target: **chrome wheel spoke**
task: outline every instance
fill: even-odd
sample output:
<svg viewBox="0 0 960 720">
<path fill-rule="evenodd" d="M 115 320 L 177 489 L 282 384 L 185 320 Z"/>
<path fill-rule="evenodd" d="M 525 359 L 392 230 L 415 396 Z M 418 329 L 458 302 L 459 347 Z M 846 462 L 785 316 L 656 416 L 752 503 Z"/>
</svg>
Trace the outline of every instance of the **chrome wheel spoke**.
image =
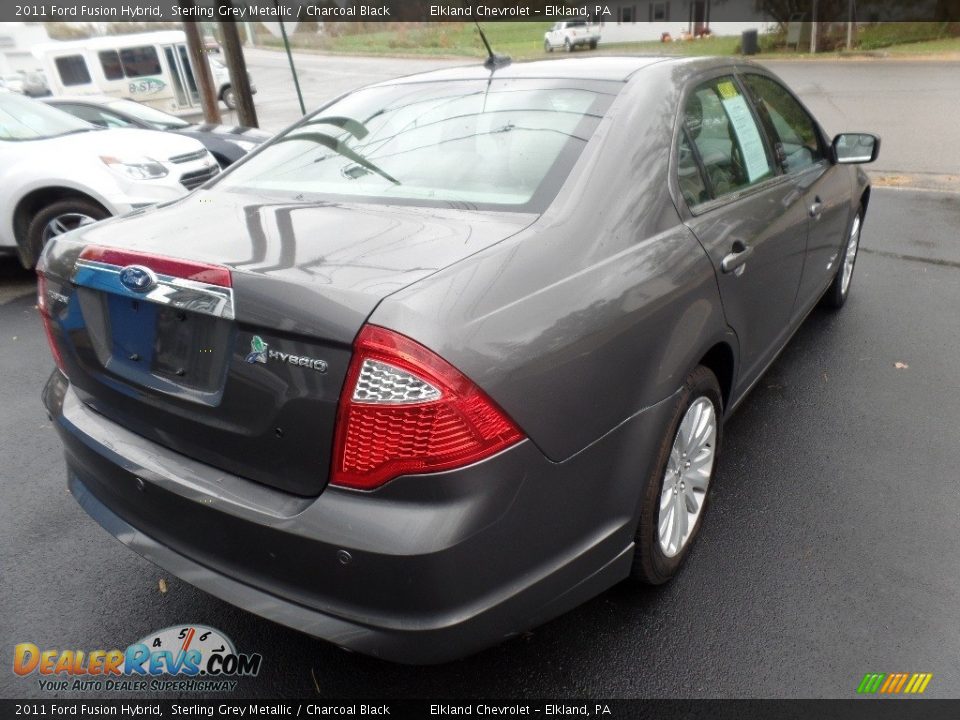
<svg viewBox="0 0 960 720">
<path fill-rule="evenodd" d="M 703 507 L 710 480 L 714 462 L 717 431 L 717 414 L 713 404 L 707 397 L 698 397 L 689 407 L 680 422 L 671 449 L 662 483 L 658 519 L 658 537 L 661 550 L 668 557 L 674 557 L 681 552 L 689 540 Z"/>
<path fill-rule="evenodd" d="M 860 230 L 860 219 L 859 215 L 855 217 L 846 249 L 843 261 L 841 281 L 841 294 L 846 295 L 848 291 L 855 263 L 858 250 Z"/>
<path fill-rule="evenodd" d="M 54 237 L 68 232 L 77 228 L 95 223 L 96 219 L 81 213 L 65 213 L 51 219 L 44 228 L 43 235 L 43 241 L 46 242 Z"/>
</svg>

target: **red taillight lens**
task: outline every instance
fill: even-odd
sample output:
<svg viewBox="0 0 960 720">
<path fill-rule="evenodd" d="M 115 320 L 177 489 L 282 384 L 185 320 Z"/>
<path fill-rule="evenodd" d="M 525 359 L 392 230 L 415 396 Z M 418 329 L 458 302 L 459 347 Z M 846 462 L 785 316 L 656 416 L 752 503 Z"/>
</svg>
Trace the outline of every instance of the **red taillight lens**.
<svg viewBox="0 0 960 720">
<path fill-rule="evenodd" d="M 331 479 L 334 485 L 366 490 L 373 489 L 400 475 L 433 472 L 464 466 L 494 454 L 522 439 L 523 433 L 486 394 L 446 361 L 407 337 L 381 327 L 366 325 L 355 341 L 353 355 L 339 403 Z"/>
<path fill-rule="evenodd" d="M 42 272 L 38 272 L 37 277 L 38 282 L 37 287 L 37 306 L 52 355 L 58 369 L 65 374 L 65 368 L 62 356 L 57 344 L 53 333 L 52 320 L 49 309 L 49 300 L 47 294 L 47 280 L 45 276 Z"/>
</svg>

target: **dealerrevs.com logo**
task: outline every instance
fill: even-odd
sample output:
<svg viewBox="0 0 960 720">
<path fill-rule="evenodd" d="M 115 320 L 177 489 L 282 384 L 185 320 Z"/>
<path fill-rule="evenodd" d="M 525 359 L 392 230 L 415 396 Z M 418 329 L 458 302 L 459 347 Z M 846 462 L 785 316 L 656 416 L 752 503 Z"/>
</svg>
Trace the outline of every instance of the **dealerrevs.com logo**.
<svg viewBox="0 0 960 720">
<path fill-rule="evenodd" d="M 172 626 L 148 635 L 124 649 L 102 650 L 42 649 L 32 642 L 18 643 L 14 649 L 13 672 L 21 677 L 36 676 L 41 691 L 107 691 L 122 692 L 195 691 L 210 692 L 235 690 L 237 678 L 257 676 L 263 657 L 257 653 L 250 654 L 238 653 L 232 641 L 220 631 L 203 625 Z"/>
</svg>

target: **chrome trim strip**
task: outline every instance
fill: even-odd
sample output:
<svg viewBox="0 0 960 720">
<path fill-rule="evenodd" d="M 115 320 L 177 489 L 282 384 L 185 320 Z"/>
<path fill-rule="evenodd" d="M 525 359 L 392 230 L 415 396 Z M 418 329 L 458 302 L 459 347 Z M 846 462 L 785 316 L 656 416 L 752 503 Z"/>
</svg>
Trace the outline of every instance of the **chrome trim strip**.
<svg viewBox="0 0 960 720">
<path fill-rule="evenodd" d="M 209 315 L 227 320 L 235 319 L 233 290 L 229 288 L 157 273 L 157 286 L 144 294 L 132 292 L 121 284 L 119 278 L 120 271 L 125 267 L 81 258 L 77 260 L 70 280 L 76 285 L 112 293 L 135 299 L 173 307 L 187 311 Z"/>
</svg>

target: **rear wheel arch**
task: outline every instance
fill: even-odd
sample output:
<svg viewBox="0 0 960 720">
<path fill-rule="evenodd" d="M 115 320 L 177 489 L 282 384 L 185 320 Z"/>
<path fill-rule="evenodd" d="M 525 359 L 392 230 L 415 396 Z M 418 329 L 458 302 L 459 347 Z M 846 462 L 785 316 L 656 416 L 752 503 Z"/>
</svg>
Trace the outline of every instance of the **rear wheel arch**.
<svg viewBox="0 0 960 720">
<path fill-rule="evenodd" d="M 107 217 L 113 213 L 100 201 L 89 194 L 73 188 L 60 186 L 49 186 L 32 190 L 19 200 L 14 211 L 13 220 L 14 237 L 17 243 L 18 251 L 21 262 L 25 267 L 32 267 L 36 262 L 38 258 L 35 251 L 30 247 L 28 232 L 29 225 L 36 214 L 53 203 L 69 199 L 76 199 L 94 204 L 100 208 Z"/>
<path fill-rule="evenodd" d="M 711 347 L 701 358 L 697 364 L 706 367 L 715 375 L 720 386 L 724 411 L 729 408 L 735 373 L 735 358 L 733 350 L 727 342 L 718 342 Z"/>
</svg>

